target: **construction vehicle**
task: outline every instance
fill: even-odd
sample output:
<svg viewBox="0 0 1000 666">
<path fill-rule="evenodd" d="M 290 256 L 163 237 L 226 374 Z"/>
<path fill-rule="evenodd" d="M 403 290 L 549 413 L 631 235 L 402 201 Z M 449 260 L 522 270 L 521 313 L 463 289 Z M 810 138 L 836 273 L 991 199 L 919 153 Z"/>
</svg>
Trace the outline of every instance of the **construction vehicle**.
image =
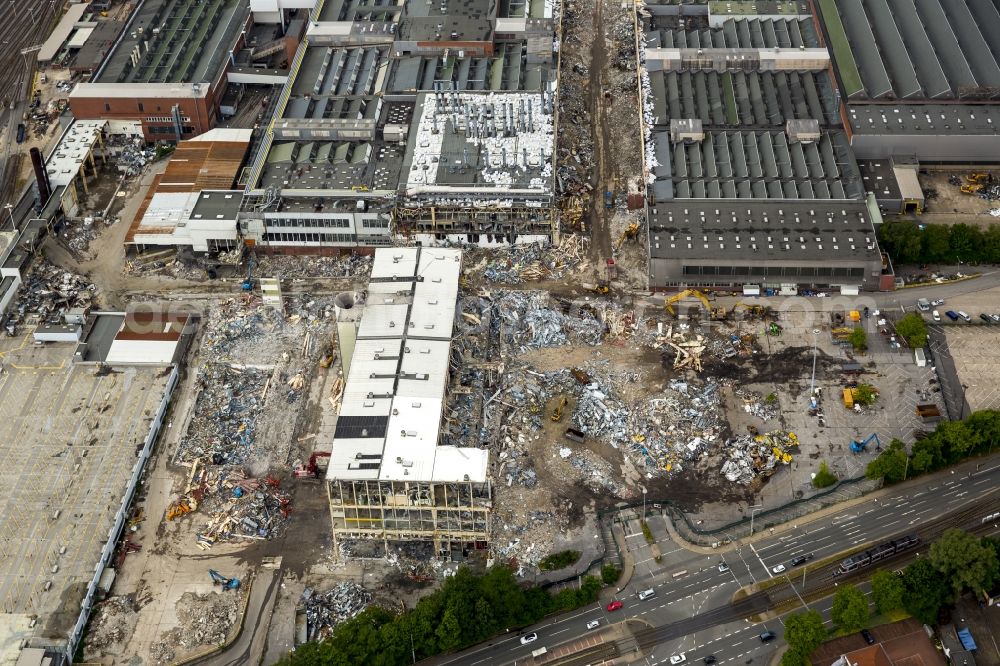
<svg viewBox="0 0 1000 666">
<path fill-rule="evenodd" d="M 711 313 L 712 309 L 706 296 L 698 290 L 690 289 L 686 289 L 666 299 L 664 307 L 671 315 L 677 315 L 673 305 L 679 301 L 692 297 L 697 298 L 702 304 L 707 312 Z"/>
<path fill-rule="evenodd" d="M 335 362 L 337 357 L 331 348 L 327 348 L 324 352 L 320 359 L 319 364 L 321 368 L 329 368 L 332 363 Z"/>
<path fill-rule="evenodd" d="M 240 586 L 240 580 L 234 577 L 231 578 L 224 576 L 214 569 L 209 569 L 208 572 L 213 583 L 221 586 L 225 590 L 237 590 Z"/>
<path fill-rule="evenodd" d="M 248 292 L 253 289 L 255 282 L 252 276 L 252 272 L 255 265 L 255 256 L 250 254 L 247 264 L 247 276 L 242 285 L 242 290 Z"/>
<path fill-rule="evenodd" d="M 637 236 L 640 225 L 636 222 L 631 222 L 628 226 L 622 233 L 617 240 L 615 244 L 615 251 L 618 252 L 626 241 Z"/>
<path fill-rule="evenodd" d="M 550 420 L 554 422 L 560 422 L 563 417 L 565 408 L 569 400 L 564 396 L 560 396 L 555 406 L 550 414 Z"/>
<path fill-rule="evenodd" d="M 351 187 L 351 190 L 355 192 L 369 192 L 370 188 L 366 185 L 355 185 Z"/>
<path fill-rule="evenodd" d="M 974 172 L 969 174 L 966 178 L 966 182 L 973 184 L 980 184 L 988 182 L 990 179 L 990 174 L 986 172 Z"/>
<path fill-rule="evenodd" d="M 877 433 L 872 433 L 869 437 L 862 441 L 852 441 L 850 447 L 852 452 L 857 454 L 865 451 L 868 444 L 873 441 L 876 443 L 877 450 L 882 448 Z"/>
<path fill-rule="evenodd" d="M 983 189 L 982 185 L 974 184 L 967 184 L 960 187 L 961 192 L 970 195 L 979 193 Z"/>
<path fill-rule="evenodd" d="M 592 286 L 590 290 L 596 293 L 603 294 L 608 294 L 610 291 L 610 283 L 606 280 L 599 280 L 596 284 Z"/>
<path fill-rule="evenodd" d="M 604 196 L 605 208 L 611 210 L 614 206 L 614 195 L 612 191 L 606 189 Z"/>
<path fill-rule="evenodd" d="M 322 471 L 318 463 L 319 459 L 324 458 L 329 458 L 332 452 L 326 451 L 314 451 L 311 455 L 307 463 L 296 467 L 293 471 L 293 475 L 297 478 L 319 478 Z"/>
<path fill-rule="evenodd" d="M 198 505 L 196 500 L 186 497 L 181 497 L 170 504 L 167 509 L 166 518 L 169 522 L 173 520 L 196 510 Z"/>
</svg>

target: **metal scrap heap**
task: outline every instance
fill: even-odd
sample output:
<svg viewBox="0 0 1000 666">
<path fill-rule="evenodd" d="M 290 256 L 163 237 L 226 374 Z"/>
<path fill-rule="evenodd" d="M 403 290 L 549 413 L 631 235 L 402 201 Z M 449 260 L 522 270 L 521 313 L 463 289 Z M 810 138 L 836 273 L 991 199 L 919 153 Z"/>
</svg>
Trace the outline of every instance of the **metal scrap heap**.
<svg viewBox="0 0 1000 666">
<path fill-rule="evenodd" d="M 256 423 L 262 411 L 271 376 L 270 372 L 256 368 L 219 363 L 206 363 L 198 375 L 199 390 L 192 419 L 176 453 L 175 461 L 184 465 L 207 456 L 213 465 L 239 465 L 250 461 L 254 448 Z"/>
<path fill-rule="evenodd" d="M 207 468 L 198 490 L 203 498 L 202 511 L 209 519 L 196 536 L 197 544 L 204 549 L 221 540 L 244 539 L 269 539 L 279 535 L 291 511 L 289 494 L 282 492 L 280 479 L 270 476 L 263 479 L 249 477 L 241 469 Z"/>
<path fill-rule="evenodd" d="M 355 617 L 367 608 L 372 603 L 372 594 L 363 587 L 351 582 L 342 582 L 326 592 L 317 592 L 307 587 L 302 594 L 301 603 L 305 610 L 307 625 L 307 641 L 323 640 L 333 628 Z"/>
<path fill-rule="evenodd" d="M 10 311 L 20 319 L 28 315 L 37 315 L 45 317 L 62 309 L 83 308 L 90 306 L 96 292 L 96 286 L 90 283 L 83 277 L 67 271 L 39 259 L 32 266 L 18 290 Z"/>
<path fill-rule="evenodd" d="M 471 267 L 465 273 L 475 276 L 480 276 L 488 282 L 510 284 L 547 279 L 561 279 L 581 265 L 586 254 L 587 240 L 579 235 L 566 235 L 556 247 L 539 243 L 523 244 L 497 249 L 491 249 L 480 259 L 474 256 L 467 259 Z"/>
<path fill-rule="evenodd" d="M 731 482 L 735 482 L 749 486 L 755 479 L 768 477 L 774 473 L 779 465 L 790 463 L 792 459 L 791 450 L 798 447 L 799 441 L 795 433 L 780 430 L 758 435 L 743 435 L 730 439 L 725 445 L 725 454 L 728 458 L 722 467 L 722 474 Z"/>
</svg>

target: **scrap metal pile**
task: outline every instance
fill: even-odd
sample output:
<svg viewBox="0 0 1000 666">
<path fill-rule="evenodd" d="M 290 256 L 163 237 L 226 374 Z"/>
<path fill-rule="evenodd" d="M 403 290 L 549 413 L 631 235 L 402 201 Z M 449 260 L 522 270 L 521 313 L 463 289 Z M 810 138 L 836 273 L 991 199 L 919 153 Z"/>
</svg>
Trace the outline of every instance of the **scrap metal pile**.
<svg viewBox="0 0 1000 666">
<path fill-rule="evenodd" d="M 366 609 L 372 602 L 372 594 L 362 586 L 351 582 L 342 582 L 326 592 L 317 592 L 308 587 L 302 592 L 301 603 L 305 610 L 307 625 L 307 641 L 322 640 L 337 626 L 356 616 Z"/>
<path fill-rule="evenodd" d="M 152 645 L 150 655 L 153 663 L 160 664 L 172 663 L 193 649 L 205 645 L 219 645 L 225 642 L 238 618 L 242 591 L 226 591 L 221 593 L 215 592 L 204 594 L 185 592 L 176 604 L 176 616 L 181 624 L 161 635 L 160 640 Z"/>
<path fill-rule="evenodd" d="M 175 463 L 184 464 L 208 457 L 212 465 L 239 465 L 248 462 L 254 453 L 256 427 L 267 393 L 271 386 L 271 372 L 252 367 L 243 367 L 221 363 L 206 363 L 199 372 L 198 381 L 199 391 L 191 421 L 175 455 Z"/>
<path fill-rule="evenodd" d="M 798 438 L 794 433 L 779 430 L 759 435 L 744 435 L 732 438 L 725 445 L 724 455 L 728 458 L 722 467 L 722 474 L 731 482 L 749 485 L 755 481 L 772 475 L 780 464 L 789 464 L 792 459 L 791 451 L 799 446 Z"/>
<path fill-rule="evenodd" d="M 44 318 L 62 309 L 81 308 L 89 307 L 94 299 L 97 288 L 83 277 L 67 271 L 43 260 L 35 260 L 18 290 L 10 310 L 17 318 L 22 319 L 28 315 L 38 315 Z"/>
<path fill-rule="evenodd" d="M 483 251 L 482 257 L 472 256 L 467 258 L 467 262 L 471 267 L 466 273 L 475 276 L 481 275 L 487 282 L 511 284 L 548 279 L 561 279 L 582 265 L 585 259 L 588 241 L 580 235 L 565 235 L 557 246 L 546 246 L 539 242 Z"/>
<path fill-rule="evenodd" d="M 203 498 L 202 512 L 208 516 L 208 520 L 196 536 L 197 545 L 204 549 L 211 547 L 216 541 L 238 539 L 269 539 L 279 535 L 283 529 L 291 510 L 289 495 L 281 491 L 281 481 L 271 476 L 262 479 L 249 477 L 241 469 L 205 468 L 204 476 L 197 490 Z"/>
<path fill-rule="evenodd" d="M 367 279 L 371 272 L 372 256 L 354 255 L 332 257 L 328 256 L 312 256 L 258 255 L 256 259 L 255 273 L 266 276 L 276 276 L 284 279 L 329 277 L 334 278 L 350 278 Z"/>
</svg>

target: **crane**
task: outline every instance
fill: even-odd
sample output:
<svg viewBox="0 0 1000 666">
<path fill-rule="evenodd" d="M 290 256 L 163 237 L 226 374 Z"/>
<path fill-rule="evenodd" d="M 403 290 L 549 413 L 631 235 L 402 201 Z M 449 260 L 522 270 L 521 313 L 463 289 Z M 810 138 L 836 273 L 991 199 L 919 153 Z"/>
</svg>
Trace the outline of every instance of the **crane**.
<svg viewBox="0 0 1000 666">
<path fill-rule="evenodd" d="M 318 463 L 318 458 L 329 458 L 332 452 L 326 451 L 314 451 L 311 455 L 307 464 L 296 467 L 293 473 L 296 478 L 318 478 L 320 471 Z"/>
<path fill-rule="evenodd" d="M 868 444 L 874 440 L 878 449 L 881 449 L 881 445 L 877 433 L 872 433 L 870 436 L 862 441 L 852 441 L 850 447 L 851 447 L 851 451 L 857 454 L 865 451 Z"/>
<path fill-rule="evenodd" d="M 209 569 L 208 572 L 212 580 L 213 584 L 221 585 L 224 590 L 237 590 L 240 586 L 240 580 L 234 577 L 232 579 L 221 574 L 217 571 L 213 569 Z"/>
<path fill-rule="evenodd" d="M 624 230 L 617 240 L 615 246 L 615 252 L 619 251 L 624 244 L 626 240 L 633 238 L 637 235 L 639 228 L 639 224 L 636 222 L 631 222 Z"/>
</svg>

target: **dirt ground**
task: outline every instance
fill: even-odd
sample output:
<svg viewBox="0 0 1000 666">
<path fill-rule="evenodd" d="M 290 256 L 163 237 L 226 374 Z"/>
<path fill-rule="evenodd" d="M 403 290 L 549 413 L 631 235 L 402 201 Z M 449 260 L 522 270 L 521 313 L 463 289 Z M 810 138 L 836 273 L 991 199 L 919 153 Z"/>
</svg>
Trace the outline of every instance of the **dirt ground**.
<svg viewBox="0 0 1000 666">
<path fill-rule="evenodd" d="M 930 190 L 936 191 L 937 197 L 927 201 L 925 214 L 946 216 L 950 214 L 959 214 L 976 216 L 985 215 L 989 209 L 1000 207 L 1000 202 L 986 200 L 978 196 L 962 193 L 959 185 L 949 183 L 949 178 L 960 177 L 963 183 L 970 170 L 945 170 L 943 171 L 930 171 L 925 174 L 920 174 L 918 178 L 925 195 Z M 991 173 L 996 177 L 1000 177 L 1000 170 L 979 169 L 977 166 L 976 171 Z M 988 220 L 996 221 L 995 217 L 987 216 Z"/>
</svg>

